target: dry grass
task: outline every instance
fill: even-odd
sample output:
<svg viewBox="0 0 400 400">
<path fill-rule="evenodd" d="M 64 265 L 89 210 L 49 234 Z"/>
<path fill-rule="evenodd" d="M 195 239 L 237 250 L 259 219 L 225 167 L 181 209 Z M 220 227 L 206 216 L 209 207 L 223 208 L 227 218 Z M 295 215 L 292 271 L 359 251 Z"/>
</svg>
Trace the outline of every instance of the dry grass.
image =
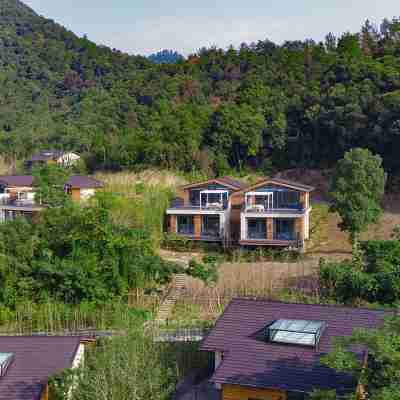
<svg viewBox="0 0 400 400">
<path fill-rule="evenodd" d="M 177 306 L 185 319 L 189 316 L 194 319 L 193 313 L 197 313 L 199 320 L 214 320 L 223 310 L 228 302 L 235 297 L 261 297 L 275 299 L 279 299 L 280 293 L 284 290 L 290 289 L 306 295 L 318 295 L 317 275 L 318 267 L 318 259 L 312 258 L 293 263 L 271 262 L 249 263 L 223 263 L 219 269 L 219 280 L 213 287 L 208 287 L 198 279 L 187 277 L 185 285 L 185 294 Z"/>
<path fill-rule="evenodd" d="M 134 194 L 136 185 L 141 184 L 154 187 L 175 188 L 186 183 L 186 181 L 183 177 L 166 170 L 162 171 L 149 169 L 138 173 L 132 172 L 121 172 L 115 173 L 101 172 L 97 173 L 95 177 L 105 183 L 107 190 L 117 193 L 126 194 Z"/>
<path fill-rule="evenodd" d="M 320 228 L 318 233 L 318 237 L 314 238 L 309 249 L 312 254 L 319 254 L 328 256 L 338 254 L 351 254 L 351 248 L 347 232 L 342 232 L 338 226 L 340 219 L 338 214 L 327 213 L 325 218 L 319 221 Z M 361 235 L 361 240 L 390 240 L 394 228 L 400 224 L 400 194 L 387 194 L 384 200 L 384 213 L 379 222 L 368 227 L 367 231 Z M 315 217 L 316 213 L 311 212 L 311 221 Z"/>
<path fill-rule="evenodd" d="M 7 161 L 2 157 L 0 155 L 0 175 L 8 175 L 13 174 L 15 169 L 15 165 Z"/>
</svg>

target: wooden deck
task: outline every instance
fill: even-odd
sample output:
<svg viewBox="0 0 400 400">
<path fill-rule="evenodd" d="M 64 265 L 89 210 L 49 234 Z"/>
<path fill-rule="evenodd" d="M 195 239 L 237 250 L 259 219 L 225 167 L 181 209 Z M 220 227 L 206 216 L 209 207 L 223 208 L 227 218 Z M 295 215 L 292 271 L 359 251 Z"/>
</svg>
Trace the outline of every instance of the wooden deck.
<svg viewBox="0 0 400 400">
<path fill-rule="evenodd" d="M 283 240 L 259 239 L 248 239 L 246 240 L 241 240 L 240 239 L 239 244 L 243 246 L 267 246 L 288 247 L 299 247 L 299 245 L 298 241 L 294 240 L 290 241 Z"/>
</svg>

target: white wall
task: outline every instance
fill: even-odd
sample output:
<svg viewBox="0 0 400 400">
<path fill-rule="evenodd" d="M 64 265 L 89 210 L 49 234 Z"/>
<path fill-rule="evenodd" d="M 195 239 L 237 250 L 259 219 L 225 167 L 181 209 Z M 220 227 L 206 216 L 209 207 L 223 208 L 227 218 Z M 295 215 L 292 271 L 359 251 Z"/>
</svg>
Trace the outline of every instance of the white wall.
<svg viewBox="0 0 400 400">
<path fill-rule="evenodd" d="M 81 189 L 80 192 L 80 199 L 84 201 L 95 195 L 95 189 Z"/>
<path fill-rule="evenodd" d="M 84 359 L 84 353 L 85 349 L 84 348 L 84 344 L 81 343 L 79 346 L 75 356 L 72 363 L 72 369 L 75 369 L 83 365 Z"/>
</svg>

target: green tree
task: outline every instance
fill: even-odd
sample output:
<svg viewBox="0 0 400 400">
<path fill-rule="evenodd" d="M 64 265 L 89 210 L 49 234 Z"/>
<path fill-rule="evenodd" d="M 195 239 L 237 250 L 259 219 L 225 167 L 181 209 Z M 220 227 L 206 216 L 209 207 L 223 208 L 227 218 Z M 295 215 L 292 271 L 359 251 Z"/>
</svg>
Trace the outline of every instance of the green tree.
<svg viewBox="0 0 400 400">
<path fill-rule="evenodd" d="M 246 162 L 249 156 L 256 156 L 262 145 L 262 134 L 265 127 L 265 122 L 264 117 L 253 108 L 247 104 L 239 105 L 232 103 L 226 103 L 221 106 L 215 114 L 212 129 L 212 139 L 215 145 L 216 149 L 227 157 L 235 167 L 239 167 Z"/>
<path fill-rule="evenodd" d="M 382 159 L 377 155 L 373 155 L 369 150 L 365 149 L 357 148 L 346 153 L 343 159 L 338 162 L 334 175 L 331 188 L 332 201 L 331 212 L 338 212 L 342 220 L 339 226 L 342 230 L 349 232 L 355 260 L 359 257 L 359 236 L 367 227 L 370 223 L 376 223 L 383 212 L 381 205 L 382 198 L 384 193 L 385 179 L 385 175 L 382 165 Z"/>
<path fill-rule="evenodd" d="M 324 357 L 323 362 L 327 366 L 335 369 L 338 371 L 348 373 L 354 376 L 355 382 L 359 382 L 364 385 L 367 391 L 369 400 L 400 400 L 400 316 L 388 318 L 383 328 L 372 330 L 355 330 L 352 336 L 348 338 L 341 338 L 337 340 L 331 353 Z M 364 365 L 364 359 L 357 357 L 350 349 L 354 347 L 368 349 L 368 362 Z"/>
<path fill-rule="evenodd" d="M 70 198 L 65 189 L 65 188 L 69 175 L 69 170 L 57 165 L 46 165 L 46 166 L 35 168 L 33 172 L 34 179 L 33 180 L 33 186 L 35 189 L 35 199 L 37 203 L 45 205 L 49 207 L 58 207 L 66 205 Z"/>
</svg>

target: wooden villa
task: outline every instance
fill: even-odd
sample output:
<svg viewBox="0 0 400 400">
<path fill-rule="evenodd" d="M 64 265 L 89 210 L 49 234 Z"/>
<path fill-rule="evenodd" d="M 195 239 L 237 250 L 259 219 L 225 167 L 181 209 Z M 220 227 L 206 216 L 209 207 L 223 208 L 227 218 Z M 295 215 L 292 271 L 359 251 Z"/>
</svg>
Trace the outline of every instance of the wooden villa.
<svg viewBox="0 0 400 400">
<path fill-rule="evenodd" d="M 196 240 L 212 242 L 229 242 L 231 238 L 230 226 L 231 220 L 231 199 L 233 194 L 244 188 L 241 183 L 228 177 L 222 177 L 192 184 L 181 187 L 180 190 L 181 197 L 174 200 L 172 206 L 167 210 L 168 224 L 168 232 L 174 234 L 191 239 Z"/>
<path fill-rule="evenodd" d="M 305 248 L 305 241 L 309 238 L 311 205 L 310 194 L 315 188 L 300 183 L 279 179 L 264 179 L 254 185 L 245 188 L 243 184 L 229 177 L 223 177 L 184 186 L 180 189 L 181 197 L 174 200 L 171 206 L 167 211 L 167 220 L 168 232 L 183 237 L 199 241 L 217 241 L 226 244 L 234 244 L 253 247 L 260 246 L 272 246 L 296 248 L 301 250 Z"/>
</svg>

